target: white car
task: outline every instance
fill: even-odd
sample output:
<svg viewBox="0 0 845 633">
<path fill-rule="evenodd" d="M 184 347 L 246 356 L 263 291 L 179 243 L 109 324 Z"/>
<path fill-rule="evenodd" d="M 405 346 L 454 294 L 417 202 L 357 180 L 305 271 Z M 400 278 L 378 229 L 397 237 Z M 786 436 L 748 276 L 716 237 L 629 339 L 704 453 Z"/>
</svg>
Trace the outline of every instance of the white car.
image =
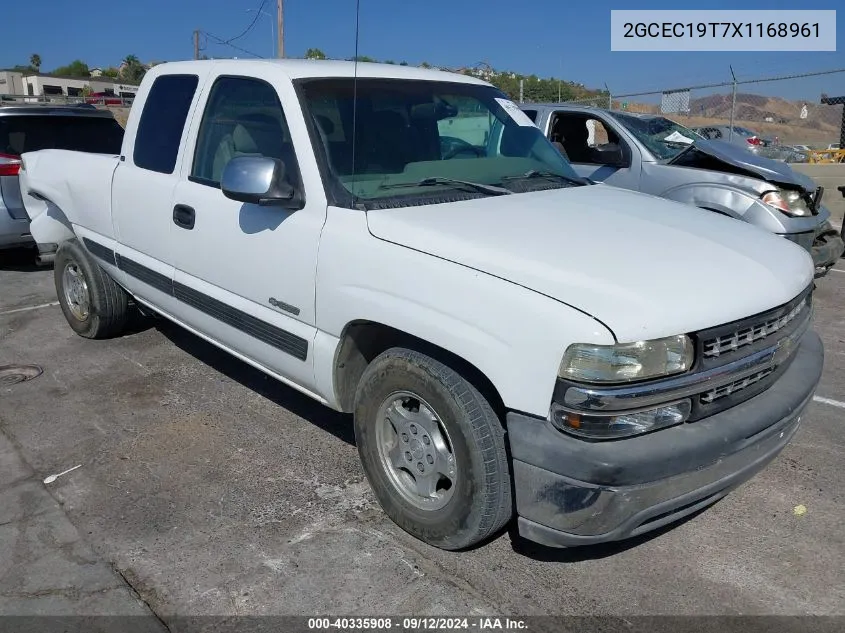
<svg viewBox="0 0 845 633">
<path fill-rule="evenodd" d="M 86 338 L 117 336 L 126 322 L 129 297 L 333 409 L 353 413 L 357 446 L 373 491 L 387 514 L 407 532 L 442 549 L 462 549 L 496 534 L 516 513 L 522 535 L 549 545 L 570 546 L 627 538 L 669 523 L 719 499 L 771 461 L 794 434 L 820 377 L 824 348 L 810 326 L 814 266 L 806 251 L 758 228 L 685 205 L 583 180 L 523 113 L 495 87 L 474 78 L 415 68 L 345 62 L 220 60 L 161 64 L 147 72 L 131 112 L 120 157 L 47 150 L 24 155 L 21 176 L 33 236 L 45 248 L 56 246 L 55 278 L 59 301 L 70 327 Z"/>
</svg>

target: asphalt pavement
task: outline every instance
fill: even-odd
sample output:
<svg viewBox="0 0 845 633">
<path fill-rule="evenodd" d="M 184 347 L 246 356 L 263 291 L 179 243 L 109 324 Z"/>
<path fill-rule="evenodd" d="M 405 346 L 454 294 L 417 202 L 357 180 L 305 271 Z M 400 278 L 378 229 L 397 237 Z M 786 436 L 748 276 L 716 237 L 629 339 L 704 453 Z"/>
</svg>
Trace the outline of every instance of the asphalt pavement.
<svg viewBox="0 0 845 633">
<path fill-rule="evenodd" d="M 29 613 L 25 594 L 38 579 L 38 567 L 14 563 L 26 537 L 48 566 L 52 549 L 59 548 L 51 581 L 65 593 L 39 603 L 40 613 L 150 609 L 166 625 L 183 615 L 353 614 L 552 615 L 845 615 L 845 370 L 845 262 L 817 284 L 815 323 L 827 349 L 823 380 L 794 440 L 764 472 L 711 508 L 651 535 L 614 545 L 566 550 L 549 549 L 523 542 L 511 529 L 471 551 L 456 553 L 429 548 L 398 529 L 381 513 L 358 463 L 350 416 L 334 413 L 163 320 L 141 321 L 132 333 L 106 342 L 82 339 L 70 331 L 57 305 L 51 270 L 34 268 L 18 257 L 0 263 L 0 364 L 35 364 L 44 374 L 23 383 L 0 385 L 0 570 L 0 613 Z M 36 540 L 21 535 L 21 489 L 55 521 L 55 538 Z M 97 609 L 63 605 L 60 598 L 96 585 L 103 597 Z M 42 479 L 80 465 L 47 486 Z M 76 563 L 62 559 L 77 547 Z M 110 603 L 110 590 L 125 597 Z"/>
</svg>

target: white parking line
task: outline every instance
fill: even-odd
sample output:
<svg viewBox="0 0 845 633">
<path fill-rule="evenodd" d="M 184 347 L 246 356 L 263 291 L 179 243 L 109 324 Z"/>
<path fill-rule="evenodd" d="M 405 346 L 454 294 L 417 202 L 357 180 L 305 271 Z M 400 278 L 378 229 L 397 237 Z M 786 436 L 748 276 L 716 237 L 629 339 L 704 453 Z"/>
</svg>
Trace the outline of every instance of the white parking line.
<svg viewBox="0 0 845 633">
<path fill-rule="evenodd" d="M 834 268 L 829 269 L 834 272 L 843 273 L 845 273 L 845 270 L 836 269 Z"/>
<path fill-rule="evenodd" d="M 0 312 L 0 316 L 22 312 L 40 309 L 59 305 L 59 302 L 51 302 L 48 303 L 32 306 L 14 309 Z"/>
<path fill-rule="evenodd" d="M 845 402 L 843 402 L 831 399 L 818 396 L 814 396 L 813 399 L 816 403 L 817 402 L 845 409 Z"/>
</svg>

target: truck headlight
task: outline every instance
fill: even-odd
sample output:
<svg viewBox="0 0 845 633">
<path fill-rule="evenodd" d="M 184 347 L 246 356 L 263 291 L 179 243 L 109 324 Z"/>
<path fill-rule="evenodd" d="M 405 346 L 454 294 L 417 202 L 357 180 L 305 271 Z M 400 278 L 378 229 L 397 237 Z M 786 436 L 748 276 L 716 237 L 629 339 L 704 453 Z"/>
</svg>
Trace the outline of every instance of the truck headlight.
<svg viewBox="0 0 845 633">
<path fill-rule="evenodd" d="M 678 335 L 659 339 L 609 345 L 574 344 L 567 347 L 559 369 L 559 377 L 579 382 L 614 383 L 634 381 L 686 372 L 692 365 L 694 358 L 693 343 L 687 335 Z"/>
<path fill-rule="evenodd" d="M 762 201 L 766 204 L 790 216 L 799 217 L 807 217 L 811 215 L 811 211 L 801 193 L 797 191 L 784 190 L 766 192 L 762 197 Z"/>
</svg>

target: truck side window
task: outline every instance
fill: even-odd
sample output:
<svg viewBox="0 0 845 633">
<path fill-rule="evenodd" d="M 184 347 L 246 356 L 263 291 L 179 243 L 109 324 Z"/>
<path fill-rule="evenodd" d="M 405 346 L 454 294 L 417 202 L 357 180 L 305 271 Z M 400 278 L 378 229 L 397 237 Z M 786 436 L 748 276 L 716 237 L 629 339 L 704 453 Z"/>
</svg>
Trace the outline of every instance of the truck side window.
<svg viewBox="0 0 845 633">
<path fill-rule="evenodd" d="M 241 156 L 264 156 L 284 160 L 290 184 L 297 184 L 298 173 L 293 145 L 282 107 L 275 89 L 265 81 L 251 78 L 223 76 L 217 79 L 212 87 L 199 129 L 190 180 L 202 184 L 218 187 L 225 166 L 231 159 Z"/>
<path fill-rule="evenodd" d="M 198 83 L 198 77 L 194 75 L 164 75 L 155 80 L 146 99 L 136 135 L 133 158 L 134 163 L 137 167 L 167 174 L 173 173 L 181 140 L 183 130 Z"/>
<path fill-rule="evenodd" d="M 604 125 L 602 121 L 577 113 L 557 113 L 553 122 L 549 136 L 551 141 L 561 152 L 565 154 L 570 162 L 584 164 L 604 164 L 602 150 L 612 145 L 619 146 L 621 141 L 616 133 Z"/>
</svg>

